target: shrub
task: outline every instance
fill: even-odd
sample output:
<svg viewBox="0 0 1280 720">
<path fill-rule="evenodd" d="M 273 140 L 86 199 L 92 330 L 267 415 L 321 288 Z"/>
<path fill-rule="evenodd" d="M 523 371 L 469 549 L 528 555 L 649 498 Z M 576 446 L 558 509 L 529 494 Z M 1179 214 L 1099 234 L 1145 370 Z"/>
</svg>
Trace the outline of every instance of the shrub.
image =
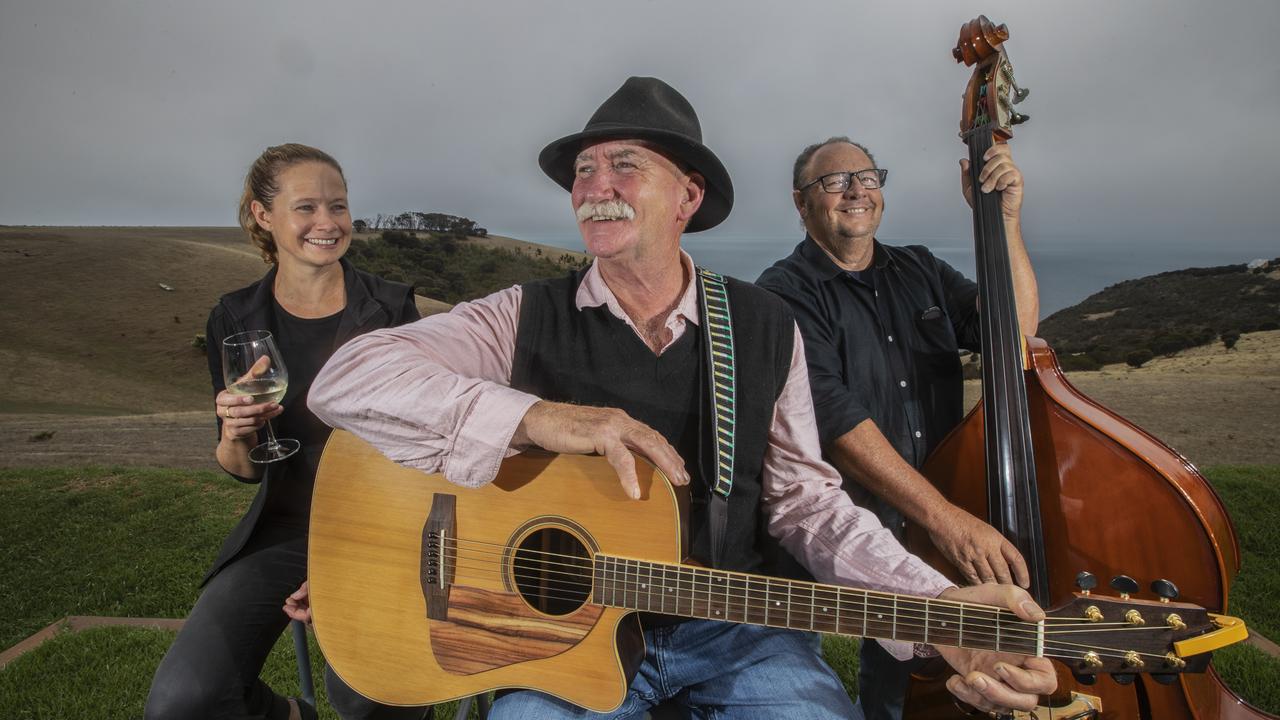
<svg viewBox="0 0 1280 720">
<path fill-rule="evenodd" d="M 1139 368 L 1154 357 L 1153 353 L 1147 349 L 1139 349 L 1128 353 L 1125 358 L 1125 362 L 1132 367 Z"/>
<path fill-rule="evenodd" d="M 1240 332 L 1233 330 L 1223 331 L 1220 337 L 1223 345 L 1227 350 L 1232 350 L 1237 343 L 1240 337 Z"/>
<path fill-rule="evenodd" d="M 1171 357 L 1179 351 L 1196 345 L 1195 339 L 1181 332 L 1160 333 L 1151 339 L 1150 350 L 1155 354 Z"/>
</svg>

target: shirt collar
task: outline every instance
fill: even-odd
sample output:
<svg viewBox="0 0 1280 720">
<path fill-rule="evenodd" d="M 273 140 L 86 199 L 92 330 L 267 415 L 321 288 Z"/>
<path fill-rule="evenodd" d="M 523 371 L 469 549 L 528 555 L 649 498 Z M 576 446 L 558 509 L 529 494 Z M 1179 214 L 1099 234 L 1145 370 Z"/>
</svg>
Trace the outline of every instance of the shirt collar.
<svg viewBox="0 0 1280 720">
<path fill-rule="evenodd" d="M 605 282 L 599 270 L 598 260 L 593 260 L 577 290 L 575 297 L 575 304 L 578 310 L 590 307 L 606 306 L 610 313 L 634 327 L 635 325 L 622 308 L 615 295 Z M 680 320 L 688 321 L 696 325 L 700 317 L 695 279 L 694 264 L 691 257 L 681 248 L 680 258 L 684 273 L 688 281 L 679 301 L 667 319 L 668 327 Z"/>
<path fill-rule="evenodd" d="M 807 233 L 800 247 L 800 255 L 805 261 L 808 268 L 822 281 L 828 281 L 836 277 L 846 274 L 845 270 L 835 263 L 827 252 Z M 878 270 L 893 266 L 894 262 L 892 257 L 877 240 L 873 239 L 873 258 L 872 267 Z"/>
</svg>

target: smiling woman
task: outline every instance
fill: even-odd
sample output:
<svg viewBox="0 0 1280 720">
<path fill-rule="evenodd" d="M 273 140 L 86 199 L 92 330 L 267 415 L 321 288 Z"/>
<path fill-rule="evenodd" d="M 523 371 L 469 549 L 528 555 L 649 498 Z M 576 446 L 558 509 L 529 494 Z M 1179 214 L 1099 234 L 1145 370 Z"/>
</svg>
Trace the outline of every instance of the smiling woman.
<svg viewBox="0 0 1280 720">
<path fill-rule="evenodd" d="M 279 720 L 315 717 L 315 709 L 301 701 L 278 696 L 258 677 L 269 650 L 290 620 L 284 607 L 294 608 L 306 579 L 307 531 L 316 466 L 330 430 L 306 408 L 305 398 L 317 373 L 339 345 L 370 330 L 398 325 L 419 318 L 411 288 L 357 270 L 342 258 L 350 245 L 352 229 L 345 179 L 336 159 L 317 149 L 296 143 L 269 147 L 253 164 L 245 180 L 239 215 L 242 226 L 271 268 L 259 282 L 223 296 L 210 314 L 206 336 L 219 436 L 215 453 L 220 466 L 239 481 L 261 484 L 251 507 L 223 545 L 189 618 L 155 673 L 146 707 L 146 718 L 252 717 Z M 266 331 L 278 349 L 279 362 L 255 363 L 246 375 L 258 377 L 274 364 L 287 368 L 287 386 L 274 395 L 234 393 L 227 388 L 228 380 L 238 385 L 235 373 L 224 379 L 222 340 L 247 331 Z M 344 718 L 421 718 L 421 708 L 388 708 L 371 703 L 328 676 L 329 699 Z M 271 463 L 250 455 L 271 419 L 282 436 L 300 441 L 299 451 Z"/>
</svg>

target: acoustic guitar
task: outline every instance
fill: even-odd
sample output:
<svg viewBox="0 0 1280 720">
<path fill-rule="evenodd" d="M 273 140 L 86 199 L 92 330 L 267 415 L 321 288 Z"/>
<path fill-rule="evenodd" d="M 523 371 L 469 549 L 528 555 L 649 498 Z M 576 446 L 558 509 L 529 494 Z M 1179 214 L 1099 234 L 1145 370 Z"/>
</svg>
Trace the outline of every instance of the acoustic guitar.
<svg viewBox="0 0 1280 720">
<path fill-rule="evenodd" d="M 313 498 L 309 545 L 311 604 L 317 638 L 331 668 L 356 691 L 381 703 L 405 705 L 431 704 L 499 688 L 533 688 L 592 710 L 606 712 L 619 706 L 645 651 L 636 611 L 1057 658 L 1082 673 L 1178 673 L 1204 670 L 1213 649 L 1244 639 L 1248 633 L 1238 619 L 1209 613 L 1195 605 L 1080 593 L 1034 624 L 996 607 L 724 571 L 686 564 L 686 496 L 639 457 L 641 500 L 627 499 L 609 463 L 602 457 L 525 453 L 505 460 L 494 483 L 473 490 L 394 463 L 356 436 L 335 430 L 320 461 Z"/>
</svg>

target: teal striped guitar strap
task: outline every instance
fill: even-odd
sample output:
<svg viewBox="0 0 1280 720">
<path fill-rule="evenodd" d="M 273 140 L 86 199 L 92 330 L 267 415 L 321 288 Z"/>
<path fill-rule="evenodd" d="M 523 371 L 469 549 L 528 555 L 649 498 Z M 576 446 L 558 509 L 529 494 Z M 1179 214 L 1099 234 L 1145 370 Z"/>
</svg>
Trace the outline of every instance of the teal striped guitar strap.
<svg viewBox="0 0 1280 720">
<path fill-rule="evenodd" d="M 734 476 L 734 448 L 736 415 L 735 350 L 731 315 L 724 276 L 702 268 L 697 268 L 707 362 L 711 391 L 710 405 L 714 426 L 713 433 L 714 483 L 711 476 L 705 478 L 711 486 L 710 508 L 712 567 L 720 567 L 728 519 L 728 499 L 732 491 Z"/>
</svg>

